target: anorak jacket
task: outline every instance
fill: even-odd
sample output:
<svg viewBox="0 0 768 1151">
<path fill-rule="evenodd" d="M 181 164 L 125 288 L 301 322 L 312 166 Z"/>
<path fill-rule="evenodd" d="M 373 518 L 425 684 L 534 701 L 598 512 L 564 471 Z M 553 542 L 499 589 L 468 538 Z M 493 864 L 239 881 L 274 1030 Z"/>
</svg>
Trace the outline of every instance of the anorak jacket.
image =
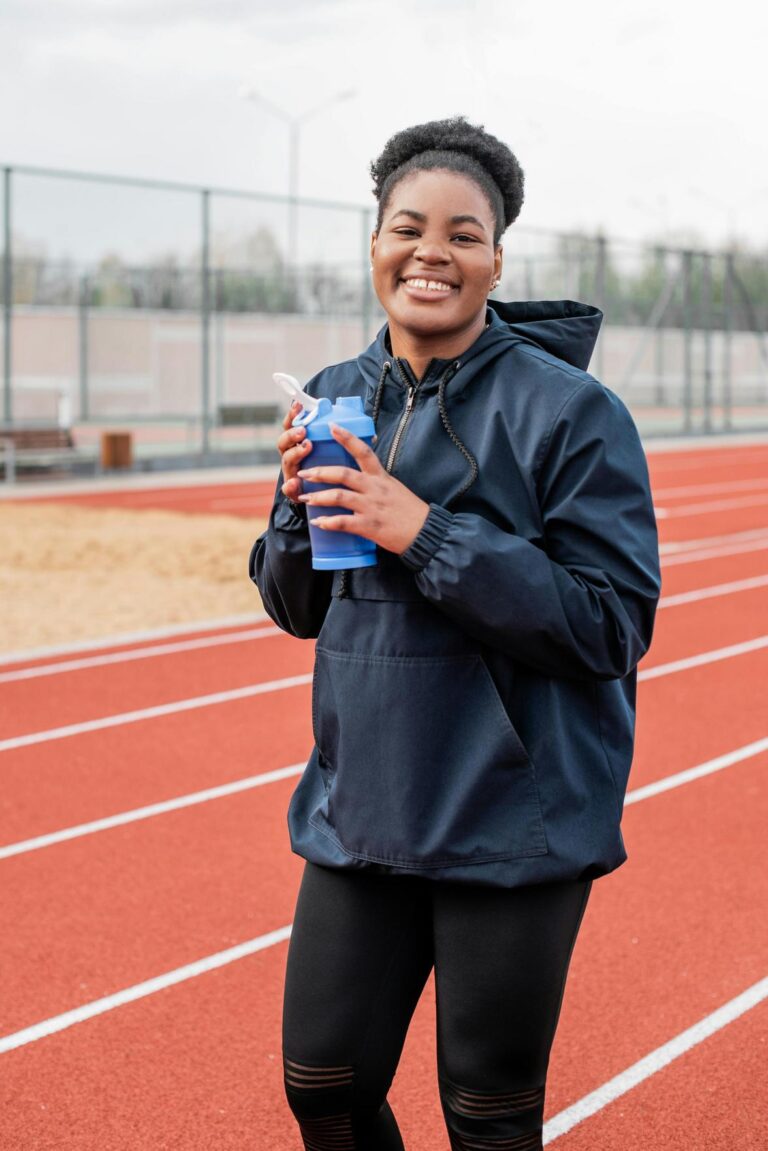
<svg viewBox="0 0 768 1151">
<path fill-rule="evenodd" d="M 432 360 L 420 381 L 388 351 L 387 327 L 360 357 L 321 371 L 306 387 L 315 396 L 361 395 L 377 426 L 376 453 L 387 469 L 431 506 L 423 529 L 402 556 L 378 549 L 378 566 L 337 573 L 313 571 L 306 514 L 277 492 L 268 528 L 254 545 L 249 568 L 271 618 L 294 637 L 317 637 L 312 709 L 315 746 L 289 806 L 289 827 L 293 851 L 318 864 L 507 886 L 602 875 L 625 861 L 620 821 L 633 747 L 637 663 L 649 645 L 660 586 L 656 529 L 644 454 L 633 422 L 621 401 L 586 372 L 602 314 L 588 305 L 567 302 L 489 303 L 489 327 L 458 360 Z"/>
</svg>

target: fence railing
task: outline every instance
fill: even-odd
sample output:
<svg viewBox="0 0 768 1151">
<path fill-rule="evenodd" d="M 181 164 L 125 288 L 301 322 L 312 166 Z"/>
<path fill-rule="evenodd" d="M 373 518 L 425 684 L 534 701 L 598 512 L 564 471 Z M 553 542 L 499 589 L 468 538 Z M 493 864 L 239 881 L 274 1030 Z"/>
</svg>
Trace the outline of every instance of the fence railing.
<svg viewBox="0 0 768 1151">
<path fill-rule="evenodd" d="M 282 368 L 305 378 L 327 362 L 356 355 L 384 319 L 371 288 L 368 251 L 374 219 L 372 208 L 230 190 L 25 167 L 2 169 L 2 423 L 195 420 L 203 453 L 226 405 L 272 400 L 271 372 Z M 703 432 L 768 426 L 768 264 L 764 257 L 744 251 L 712 252 L 515 227 L 506 236 L 500 299 L 576 298 L 600 305 L 606 318 L 591 370 L 627 401 L 645 432 Z"/>
</svg>

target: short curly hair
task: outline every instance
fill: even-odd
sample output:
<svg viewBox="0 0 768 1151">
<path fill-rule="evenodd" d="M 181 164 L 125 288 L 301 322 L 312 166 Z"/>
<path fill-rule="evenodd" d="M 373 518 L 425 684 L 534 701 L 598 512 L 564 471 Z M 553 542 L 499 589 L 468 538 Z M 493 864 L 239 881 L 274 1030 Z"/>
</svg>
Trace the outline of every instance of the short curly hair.
<svg viewBox="0 0 768 1151">
<path fill-rule="evenodd" d="M 516 157 L 509 148 L 480 125 L 472 125 L 463 115 L 448 119 L 432 121 L 405 129 L 390 138 L 378 158 L 371 163 L 370 171 L 374 181 L 374 193 L 378 203 L 377 232 L 381 226 L 383 215 L 395 187 L 403 178 L 418 171 L 433 170 L 448 170 L 467 176 L 477 184 L 487 198 L 495 219 L 494 242 L 498 243 L 504 231 L 518 217 L 524 196 L 524 173 Z"/>
</svg>

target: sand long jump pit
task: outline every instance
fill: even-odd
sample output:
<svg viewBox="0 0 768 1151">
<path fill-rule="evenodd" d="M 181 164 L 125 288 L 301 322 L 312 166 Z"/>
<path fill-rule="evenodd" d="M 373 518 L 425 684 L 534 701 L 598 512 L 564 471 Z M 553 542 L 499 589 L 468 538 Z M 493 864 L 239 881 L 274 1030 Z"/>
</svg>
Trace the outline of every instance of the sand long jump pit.
<svg viewBox="0 0 768 1151">
<path fill-rule="evenodd" d="M 99 638 L 177 624 L 258 613 L 263 610 L 257 589 L 248 578 L 247 563 L 252 542 L 265 526 L 265 519 L 215 514 L 185 514 L 156 510 L 130 510 L 11 500 L 0 502 L 0 652 L 12 652 Z"/>
</svg>

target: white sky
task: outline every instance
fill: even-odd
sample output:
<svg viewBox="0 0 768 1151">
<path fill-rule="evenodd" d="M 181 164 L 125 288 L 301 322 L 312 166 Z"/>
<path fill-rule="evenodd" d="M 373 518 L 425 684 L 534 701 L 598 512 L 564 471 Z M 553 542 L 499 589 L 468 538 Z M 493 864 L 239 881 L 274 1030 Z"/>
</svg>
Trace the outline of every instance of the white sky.
<svg viewBox="0 0 768 1151">
<path fill-rule="evenodd" d="M 699 0 L 593 0 L 588 4 L 551 0 L 152 0 L 0 0 L 0 162 L 83 169 L 276 192 L 288 189 L 288 130 L 265 106 L 242 99 L 241 86 L 250 85 L 292 115 L 301 115 L 351 87 L 356 95 L 309 118 L 301 133 L 300 193 L 356 203 L 370 202 L 369 162 L 395 130 L 425 120 L 463 112 L 511 144 L 527 173 L 527 198 L 519 223 L 558 230 L 581 228 L 635 239 L 667 237 L 720 245 L 734 235 L 751 246 L 768 245 L 768 149 L 765 142 L 768 9 L 746 0 L 707 6 Z"/>
</svg>

